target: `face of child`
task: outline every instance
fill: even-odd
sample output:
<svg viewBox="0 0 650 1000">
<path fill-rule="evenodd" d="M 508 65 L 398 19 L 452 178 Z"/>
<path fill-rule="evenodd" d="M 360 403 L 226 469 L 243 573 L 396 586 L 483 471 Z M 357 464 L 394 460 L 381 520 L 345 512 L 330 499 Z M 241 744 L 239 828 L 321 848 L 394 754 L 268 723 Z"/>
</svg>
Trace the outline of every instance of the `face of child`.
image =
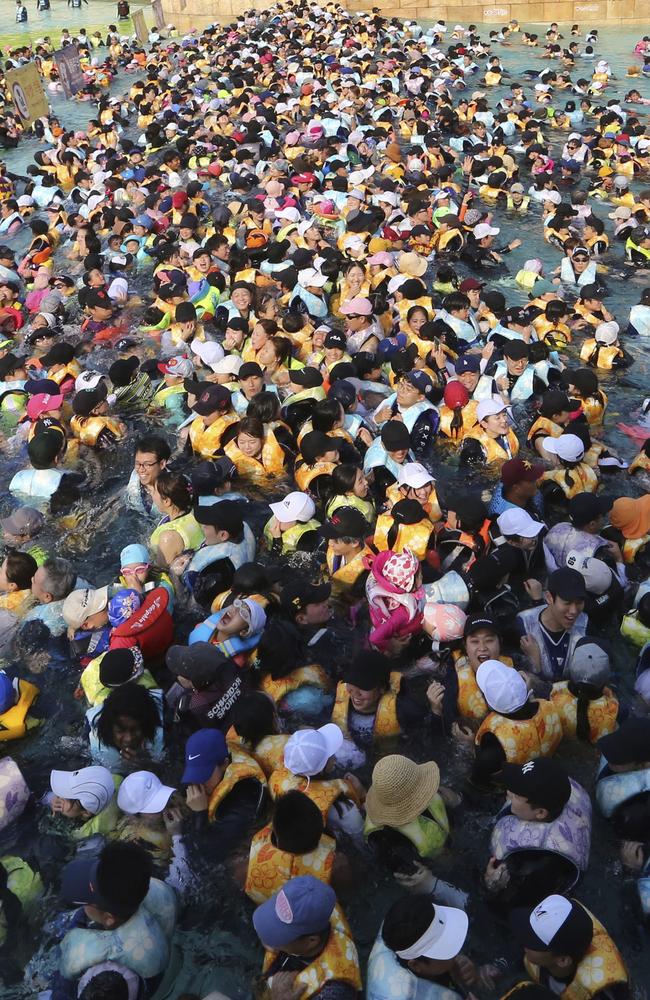
<svg viewBox="0 0 650 1000">
<path fill-rule="evenodd" d="M 88 815 L 81 805 L 80 801 L 67 799 L 54 795 L 50 801 L 50 807 L 53 814 L 59 814 L 70 820 L 81 818 Z"/>
<path fill-rule="evenodd" d="M 224 612 L 219 622 L 218 628 L 219 632 L 228 635 L 241 635 L 247 628 L 247 624 L 239 611 L 233 606 L 229 606 Z"/>
</svg>

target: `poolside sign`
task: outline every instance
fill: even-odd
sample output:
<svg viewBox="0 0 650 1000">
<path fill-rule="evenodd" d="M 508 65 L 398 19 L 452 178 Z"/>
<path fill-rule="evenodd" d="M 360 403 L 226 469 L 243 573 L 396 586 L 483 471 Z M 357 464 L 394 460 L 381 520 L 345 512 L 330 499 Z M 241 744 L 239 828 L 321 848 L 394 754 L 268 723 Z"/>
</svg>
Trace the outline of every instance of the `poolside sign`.
<svg viewBox="0 0 650 1000">
<path fill-rule="evenodd" d="M 149 38 L 149 32 L 146 23 L 144 13 L 142 9 L 138 9 L 132 13 L 132 20 L 137 38 L 142 45 L 146 45 Z"/>
<path fill-rule="evenodd" d="M 29 125 L 38 118 L 49 114 L 49 104 L 42 86 L 40 74 L 35 63 L 31 62 L 19 68 L 10 70 L 6 74 L 6 82 L 16 110 L 24 125 Z"/>
<path fill-rule="evenodd" d="M 60 80 L 65 96 L 69 99 L 78 93 L 85 85 L 85 78 L 81 67 L 78 49 L 75 45 L 69 45 L 55 52 L 54 56 Z"/>
</svg>

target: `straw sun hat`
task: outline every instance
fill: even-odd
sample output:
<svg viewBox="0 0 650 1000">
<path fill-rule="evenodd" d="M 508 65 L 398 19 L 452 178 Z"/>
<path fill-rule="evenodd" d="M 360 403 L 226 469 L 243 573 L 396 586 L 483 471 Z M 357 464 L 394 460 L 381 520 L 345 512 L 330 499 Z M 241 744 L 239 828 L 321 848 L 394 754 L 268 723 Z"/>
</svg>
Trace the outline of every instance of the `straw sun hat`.
<svg viewBox="0 0 650 1000">
<path fill-rule="evenodd" d="M 438 790 L 440 785 L 440 772 L 437 764 L 433 761 L 418 764 L 403 755 L 388 755 L 380 760 L 373 770 L 372 783 L 366 798 L 366 812 L 372 823 L 378 825 L 402 826 L 410 822 L 422 813 Z"/>
</svg>

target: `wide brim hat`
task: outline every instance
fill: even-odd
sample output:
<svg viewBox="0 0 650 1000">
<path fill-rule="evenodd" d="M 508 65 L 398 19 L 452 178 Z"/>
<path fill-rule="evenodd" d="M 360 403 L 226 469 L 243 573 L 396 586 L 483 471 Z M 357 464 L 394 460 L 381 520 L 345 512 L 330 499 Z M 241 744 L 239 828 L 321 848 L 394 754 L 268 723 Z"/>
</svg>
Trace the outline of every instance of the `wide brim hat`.
<svg viewBox="0 0 650 1000">
<path fill-rule="evenodd" d="M 372 823 L 376 825 L 402 826 L 416 819 L 426 808 L 440 787 L 440 772 L 437 764 L 433 761 L 418 764 L 403 755 L 388 755 L 378 762 L 373 771 L 372 783 L 366 798 L 366 812 Z"/>
</svg>

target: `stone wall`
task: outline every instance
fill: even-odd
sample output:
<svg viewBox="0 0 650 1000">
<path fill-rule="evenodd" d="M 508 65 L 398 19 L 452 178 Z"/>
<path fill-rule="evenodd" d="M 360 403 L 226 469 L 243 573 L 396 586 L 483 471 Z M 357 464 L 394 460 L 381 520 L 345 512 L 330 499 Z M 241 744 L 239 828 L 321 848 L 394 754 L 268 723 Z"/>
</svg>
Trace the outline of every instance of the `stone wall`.
<svg viewBox="0 0 650 1000">
<path fill-rule="evenodd" d="M 642 23 L 650 24 L 650 0 L 534 0 L 513 0 L 509 3 L 482 4 L 434 3 L 429 0 L 339 0 L 352 11 L 366 11 L 377 6 L 385 15 L 434 21 L 441 17 L 449 24 L 489 23 L 504 24 L 514 17 L 522 24 L 531 23 L 547 24 L 554 20 L 563 23 L 578 22 L 583 30 L 609 24 Z M 252 7 L 263 9 L 268 5 L 264 0 L 163 0 L 163 9 L 167 23 L 173 23 L 181 31 L 219 21 L 227 22 Z"/>
</svg>

